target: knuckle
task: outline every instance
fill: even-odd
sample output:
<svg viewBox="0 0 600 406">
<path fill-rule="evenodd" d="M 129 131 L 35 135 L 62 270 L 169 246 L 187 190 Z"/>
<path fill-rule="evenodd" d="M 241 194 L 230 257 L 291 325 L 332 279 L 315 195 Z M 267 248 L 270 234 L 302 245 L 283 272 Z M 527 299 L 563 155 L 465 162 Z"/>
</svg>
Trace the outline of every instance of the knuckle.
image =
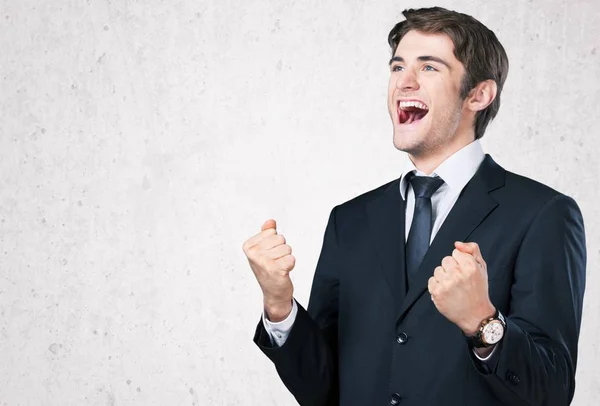
<svg viewBox="0 0 600 406">
<path fill-rule="evenodd" d="M 243 243 L 242 248 L 244 251 L 245 252 L 250 252 L 253 247 L 257 245 L 256 244 L 255 242 L 254 244 L 252 239 L 248 239 Z"/>
<path fill-rule="evenodd" d="M 290 261 L 289 256 L 287 255 L 278 259 L 277 262 L 283 272 L 288 268 Z"/>
<path fill-rule="evenodd" d="M 261 268 L 267 271 L 269 271 L 271 267 L 272 263 L 266 256 L 262 255 L 261 256 L 257 256 L 254 260 Z"/>
<path fill-rule="evenodd" d="M 476 272 L 479 267 L 479 263 L 474 259 L 470 261 L 469 264 L 468 270 L 472 272 Z"/>
<path fill-rule="evenodd" d="M 251 256 L 257 256 L 258 252 L 260 249 L 258 245 L 254 245 L 247 248 L 247 253 Z"/>
<path fill-rule="evenodd" d="M 295 264 L 293 260 L 290 256 L 285 256 L 287 257 L 282 258 L 281 267 L 280 272 L 281 270 L 281 275 L 284 276 L 292 270 Z"/>
</svg>

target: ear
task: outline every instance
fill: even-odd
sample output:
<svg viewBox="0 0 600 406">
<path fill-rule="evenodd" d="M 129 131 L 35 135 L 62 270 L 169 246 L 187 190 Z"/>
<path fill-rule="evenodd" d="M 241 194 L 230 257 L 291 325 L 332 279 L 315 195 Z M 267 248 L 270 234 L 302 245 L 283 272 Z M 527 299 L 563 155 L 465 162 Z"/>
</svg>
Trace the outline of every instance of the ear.
<svg viewBox="0 0 600 406">
<path fill-rule="evenodd" d="M 495 81 L 491 79 L 478 83 L 476 87 L 472 89 L 467 97 L 466 102 L 466 107 L 473 112 L 477 112 L 485 109 L 492 103 L 496 96 L 497 92 L 497 85 Z"/>
</svg>

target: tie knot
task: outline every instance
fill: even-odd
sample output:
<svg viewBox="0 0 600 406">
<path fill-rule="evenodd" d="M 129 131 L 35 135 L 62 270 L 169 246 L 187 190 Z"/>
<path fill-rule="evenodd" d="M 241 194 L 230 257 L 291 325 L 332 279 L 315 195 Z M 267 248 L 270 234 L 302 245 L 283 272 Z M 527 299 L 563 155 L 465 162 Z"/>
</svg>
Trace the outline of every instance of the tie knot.
<svg viewBox="0 0 600 406">
<path fill-rule="evenodd" d="M 412 175 L 409 179 L 412 186 L 415 194 L 415 198 L 430 198 L 440 186 L 444 183 L 443 179 L 438 176 L 433 177 L 419 176 Z"/>
</svg>

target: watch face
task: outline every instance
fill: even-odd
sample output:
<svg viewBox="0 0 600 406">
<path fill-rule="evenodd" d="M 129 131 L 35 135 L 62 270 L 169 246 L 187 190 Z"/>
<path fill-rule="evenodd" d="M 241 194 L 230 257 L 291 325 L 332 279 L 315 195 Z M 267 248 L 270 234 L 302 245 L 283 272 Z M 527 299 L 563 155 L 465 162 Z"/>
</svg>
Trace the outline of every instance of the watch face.
<svg viewBox="0 0 600 406">
<path fill-rule="evenodd" d="M 502 338 L 504 334 L 504 328 L 502 324 L 499 320 L 493 320 L 485 326 L 482 333 L 482 337 L 486 344 L 495 344 L 499 342 Z"/>
</svg>

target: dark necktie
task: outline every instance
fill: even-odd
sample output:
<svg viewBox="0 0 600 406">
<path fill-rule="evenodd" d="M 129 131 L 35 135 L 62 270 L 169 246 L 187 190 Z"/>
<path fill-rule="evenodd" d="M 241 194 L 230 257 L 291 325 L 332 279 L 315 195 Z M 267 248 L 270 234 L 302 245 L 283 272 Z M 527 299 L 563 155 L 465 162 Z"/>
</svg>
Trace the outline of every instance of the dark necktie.
<svg viewBox="0 0 600 406">
<path fill-rule="evenodd" d="M 420 265 L 429 247 L 433 222 L 431 197 L 435 192 L 444 182 L 440 177 L 435 177 L 415 176 L 412 172 L 409 176 L 409 180 L 413 188 L 415 199 L 415 204 L 414 213 L 406 245 L 406 266 L 409 285 L 411 280 L 417 272 Z"/>
</svg>

